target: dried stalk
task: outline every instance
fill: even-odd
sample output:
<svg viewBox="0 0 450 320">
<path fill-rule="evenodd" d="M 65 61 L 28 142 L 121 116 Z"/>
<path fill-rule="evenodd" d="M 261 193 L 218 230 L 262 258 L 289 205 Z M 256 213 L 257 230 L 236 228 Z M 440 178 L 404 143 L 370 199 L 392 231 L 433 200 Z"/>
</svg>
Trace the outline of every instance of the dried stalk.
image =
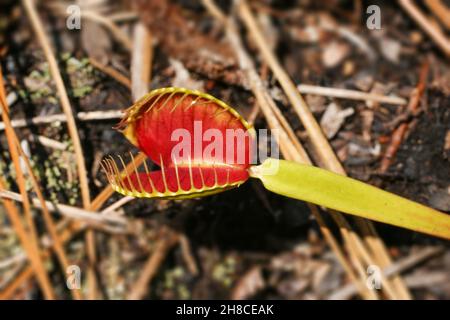
<svg viewBox="0 0 450 320">
<path fill-rule="evenodd" d="M 306 103 L 270 48 L 266 44 L 264 37 L 252 13 L 245 0 L 241 0 L 237 6 L 237 11 L 239 16 L 245 25 L 256 44 L 264 60 L 271 69 L 299 117 L 308 133 L 310 139 L 313 144 L 322 164 L 329 170 L 344 175 L 346 174 L 344 169 L 340 163 Z M 388 266 L 391 262 L 390 258 L 384 245 L 376 233 L 375 228 L 371 222 L 367 220 L 359 218 L 355 218 L 355 220 L 365 236 L 365 240 L 373 252 L 374 257 L 377 263 L 383 267 Z M 395 287 L 399 298 L 409 299 L 410 295 L 406 287 L 399 277 L 392 280 Z"/>
<path fill-rule="evenodd" d="M 226 29 L 226 34 L 231 46 L 235 49 L 240 66 L 245 72 L 248 81 L 260 107 L 264 114 L 271 130 L 278 129 L 281 135 L 278 140 L 282 153 L 287 160 L 294 160 L 303 163 L 310 163 L 309 158 L 284 117 L 275 104 L 267 90 L 266 86 L 258 75 L 252 61 L 244 49 L 235 25 L 234 21 L 226 17 L 211 0 L 203 0 L 203 4 L 216 19 L 223 23 Z M 363 281 L 358 280 L 340 247 L 339 244 L 326 224 L 318 208 L 312 204 L 308 204 L 317 221 L 324 236 L 339 260 L 346 271 L 349 277 L 358 287 L 363 297 L 368 298 L 376 298 L 373 293 L 365 287 Z M 351 246 L 349 252 L 357 258 L 357 254 Z"/>
<path fill-rule="evenodd" d="M 26 127 L 30 124 L 35 125 L 47 124 L 57 122 L 66 122 L 67 118 L 65 114 L 56 114 L 54 115 L 50 115 L 40 116 L 34 117 L 30 119 L 21 119 L 11 120 L 11 126 L 14 128 Z M 76 114 L 76 118 L 81 121 L 90 121 L 103 120 L 118 119 L 124 116 L 122 110 L 106 110 L 104 111 L 100 111 L 80 112 Z M 4 123 L 0 122 L 0 131 L 5 129 Z"/>
<path fill-rule="evenodd" d="M 394 131 L 391 136 L 390 142 L 386 149 L 380 164 L 380 173 L 385 173 L 390 166 L 410 126 L 411 125 L 407 122 L 400 124 Z M 429 69 L 429 64 L 426 60 L 422 65 L 420 71 L 418 82 L 415 89 L 412 91 L 410 99 L 408 105 L 408 111 L 412 114 L 416 114 L 420 104 L 421 99 L 426 89 L 426 85 Z"/>
<path fill-rule="evenodd" d="M 12 201 L 7 199 L 3 199 L 3 203 L 5 207 L 8 217 L 20 241 L 23 248 L 26 252 L 32 266 L 29 269 L 30 276 L 35 273 L 38 282 L 45 298 L 51 300 L 55 299 L 55 294 L 44 266 L 36 240 L 32 240 L 24 225 L 22 223 L 19 212 Z M 5 184 L 1 176 L 0 179 L 0 188 L 5 188 Z"/>
<path fill-rule="evenodd" d="M 144 296 L 147 291 L 149 283 L 155 275 L 159 267 L 164 260 L 168 252 L 178 241 L 178 234 L 177 234 L 170 230 L 163 230 L 162 234 L 155 246 L 154 252 L 150 256 L 143 268 L 138 278 L 132 287 L 129 294 L 127 298 L 129 300 L 136 300 L 140 299 Z"/>
<path fill-rule="evenodd" d="M 7 299 L 25 282 L 28 281 L 33 274 L 33 267 L 27 266 L 12 282 L 7 288 L 0 293 L 0 297 Z M 67 242 L 74 236 L 85 229 L 85 226 L 78 221 L 72 221 L 68 228 L 64 229 L 60 234 L 61 239 L 63 243 Z M 114 191 L 112 189 L 109 184 L 108 184 L 92 202 L 91 207 L 91 211 L 96 211 L 100 209 L 103 204 L 107 201 Z M 136 166 L 140 166 L 146 158 L 145 154 L 139 153 L 135 158 Z M 120 173 L 122 174 L 134 172 L 134 166 L 131 160 L 126 167 L 127 168 Z M 43 257 L 48 257 L 50 253 L 48 249 L 43 252 Z"/>
<path fill-rule="evenodd" d="M 45 33 L 44 27 L 37 12 L 34 4 L 32 0 L 21 0 L 27 14 L 48 62 L 50 71 L 56 87 L 63 111 L 67 118 L 68 131 L 72 141 L 76 158 L 77 167 L 80 184 L 83 207 L 87 210 L 90 206 L 90 195 L 87 175 L 82 148 L 75 121 L 65 86 L 55 57 L 53 53 L 48 39 Z M 95 251 L 94 236 L 92 231 L 88 230 L 86 234 L 87 250 L 90 263 L 90 269 L 88 275 L 91 287 L 90 294 L 90 298 L 95 298 L 96 294 L 96 281 L 93 266 L 95 259 Z"/>
<path fill-rule="evenodd" d="M 67 218 L 80 220 L 89 224 L 106 224 L 119 225 L 123 227 L 127 227 L 127 220 L 119 216 L 113 211 L 109 211 L 110 215 L 100 215 L 93 211 L 90 211 L 67 205 L 61 204 L 55 204 L 49 201 L 45 201 L 45 205 L 48 211 L 53 212 L 59 213 Z M 9 191 L 0 189 L 0 198 L 8 199 L 20 202 L 24 201 L 23 200 L 20 195 L 14 192 Z M 39 199 L 33 198 L 31 202 L 33 206 L 39 209 L 44 209 Z"/>
<path fill-rule="evenodd" d="M 450 10 L 447 5 L 446 5 L 440 0 L 426 0 L 424 1 L 426 5 L 440 21 L 445 27 L 448 30 L 450 30 Z"/>
<path fill-rule="evenodd" d="M 55 295 L 51 284 L 43 263 L 40 256 L 36 230 L 31 212 L 30 204 L 25 184 L 25 180 L 20 163 L 19 153 L 14 140 L 14 131 L 11 126 L 6 125 L 6 136 L 10 153 L 16 172 L 17 177 L 16 180 L 19 187 L 24 204 L 24 208 L 28 229 L 23 225 L 18 211 L 14 204 L 7 200 L 3 201 L 10 220 L 21 242 L 23 247 L 27 253 L 33 267 L 32 271 L 36 274 L 38 282 L 46 299 L 54 299 Z M 3 76 L 2 70 L 0 68 L 0 95 L 1 115 L 4 121 L 9 119 L 8 115 L 9 109 L 6 97 L 6 93 L 4 89 Z M 6 183 L 0 178 L 0 187 L 4 188 Z"/>
<path fill-rule="evenodd" d="M 126 34 L 115 24 L 113 20 L 102 15 L 94 11 L 90 10 L 81 10 L 81 17 L 95 22 L 101 25 L 110 31 L 114 38 L 123 45 L 123 47 L 130 51 L 132 50 L 132 43 L 130 39 L 127 34 Z M 68 16 L 70 13 L 67 12 L 65 6 L 59 3 L 47 3 L 46 6 L 53 10 L 58 14 L 64 16 Z"/>
<path fill-rule="evenodd" d="M 11 282 L 6 288 L 0 292 L 0 300 L 5 300 L 10 298 L 20 286 L 22 286 L 24 282 L 28 281 L 33 275 L 33 262 L 31 266 L 26 266 L 22 272 L 13 280 Z M 66 243 L 67 242 L 80 231 L 84 230 L 84 226 L 78 222 L 76 223 L 72 223 L 68 229 L 63 230 L 60 234 L 61 242 Z M 46 258 L 50 257 L 51 251 L 50 253 L 50 248 L 48 248 L 42 252 L 42 258 Z M 11 201 L 10 199 L 4 199 L 4 201 Z"/>
<path fill-rule="evenodd" d="M 450 41 L 442 31 L 437 24 L 434 24 L 429 21 L 425 15 L 412 1 L 408 0 L 399 0 L 399 3 L 401 6 L 411 17 L 429 36 L 441 50 L 445 53 L 447 57 L 450 57 Z"/>
<path fill-rule="evenodd" d="M 131 76 L 132 92 L 133 102 L 144 96 L 148 92 L 151 76 L 151 65 L 153 52 L 152 47 L 152 38 L 150 33 L 143 23 L 138 23 L 134 28 L 133 47 L 131 63 Z"/>
<path fill-rule="evenodd" d="M 77 159 L 77 167 L 78 169 L 84 207 L 89 207 L 89 191 L 86 171 L 82 149 L 75 121 L 70 103 L 64 83 L 55 57 L 53 53 L 42 23 L 37 13 L 36 9 L 32 0 L 22 0 L 22 3 L 29 18 L 38 40 L 43 50 L 49 65 L 49 68 L 57 89 L 63 111 L 67 118 L 68 129 L 73 143 L 75 152 Z"/>
<path fill-rule="evenodd" d="M 316 86 L 312 85 L 301 84 L 297 86 L 297 88 L 301 94 L 310 94 L 330 97 L 346 99 L 355 100 L 370 101 L 389 104 L 404 105 L 408 102 L 404 99 L 399 97 L 391 96 L 386 96 L 354 90 Z"/>
<path fill-rule="evenodd" d="M 54 222 L 46 205 L 44 197 L 36 177 L 35 176 L 28 158 L 24 152 L 17 136 L 14 130 L 10 125 L 10 121 L 8 113 L 8 109 L 2 100 L 2 117 L 7 129 L 8 143 L 14 159 L 15 169 L 18 174 L 19 180 L 19 188 L 25 192 L 22 195 L 22 199 L 27 208 L 26 210 L 29 227 L 32 231 L 32 237 L 36 239 L 36 245 L 38 248 L 37 235 L 34 229 L 34 224 L 30 208 L 30 201 L 25 188 L 25 182 L 22 171 L 17 153 L 20 155 L 26 168 L 34 190 L 38 197 L 38 201 L 40 204 L 42 209 L 44 221 L 54 243 L 54 248 L 64 274 L 70 264 L 58 235 Z M 71 292 L 74 299 L 81 300 L 81 293 L 77 290 L 72 290 Z M 0 85 L 0 95 L 4 97 L 5 95 L 4 87 Z M 3 76 L 0 68 L 0 77 Z"/>
<path fill-rule="evenodd" d="M 195 259 L 192 254 L 191 246 L 190 245 L 189 240 L 185 235 L 181 234 L 179 234 L 179 242 L 181 247 L 182 255 L 184 261 L 190 273 L 194 276 L 198 275 L 198 268 Z"/>
<path fill-rule="evenodd" d="M 89 59 L 90 64 L 102 72 L 114 79 L 118 82 L 122 84 L 129 89 L 131 89 L 131 83 L 129 79 L 125 76 L 113 68 L 105 65 L 95 59 L 91 57 Z"/>
<path fill-rule="evenodd" d="M 383 275 L 388 278 L 399 274 L 432 257 L 444 251 L 442 247 L 432 248 L 426 248 L 416 253 L 412 254 L 407 257 L 403 258 L 390 266 L 384 269 L 382 272 Z M 335 300 L 348 299 L 357 293 L 356 287 L 351 283 L 339 289 L 328 297 L 329 300 Z"/>
<path fill-rule="evenodd" d="M 0 292 L 0 297 L 4 296 L 9 297 L 14 293 L 17 288 L 21 286 L 23 282 L 27 281 L 33 274 L 33 270 L 29 265 L 18 276 L 4 291 L 5 292 Z M 109 198 L 114 192 L 109 184 L 97 195 L 97 196 L 92 202 L 91 206 L 91 210 L 95 211 L 99 210 L 102 206 Z M 72 221 L 68 228 L 64 229 L 64 230 L 61 234 L 61 239 L 63 243 L 67 242 L 80 231 L 84 230 L 85 226 L 78 221 Z M 146 158 L 145 154 L 140 153 L 135 157 L 135 161 L 137 168 L 141 165 Z M 121 171 L 121 174 L 130 173 L 134 172 L 134 165 L 131 161 L 127 165 L 125 170 Z M 49 255 L 49 251 L 45 250 L 43 255 L 46 257 Z"/>
</svg>

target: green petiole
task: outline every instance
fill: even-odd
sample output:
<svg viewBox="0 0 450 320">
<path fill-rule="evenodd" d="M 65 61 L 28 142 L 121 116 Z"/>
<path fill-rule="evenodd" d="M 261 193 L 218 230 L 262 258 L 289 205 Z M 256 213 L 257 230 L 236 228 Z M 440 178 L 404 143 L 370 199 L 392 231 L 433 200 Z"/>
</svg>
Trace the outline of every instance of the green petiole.
<svg viewBox="0 0 450 320">
<path fill-rule="evenodd" d="M 438 211 L 354 179 L 339 175 L 317 167 L 287 161 L 268 158 L 261 165 L 250 168 L 252 177 L 260 179 L 266 188 L 275 193 L 288 197 L 309 202 L 346 213 L 416 231 L 443 238 L 450 239 L 450 216 Z"/>
</svg>

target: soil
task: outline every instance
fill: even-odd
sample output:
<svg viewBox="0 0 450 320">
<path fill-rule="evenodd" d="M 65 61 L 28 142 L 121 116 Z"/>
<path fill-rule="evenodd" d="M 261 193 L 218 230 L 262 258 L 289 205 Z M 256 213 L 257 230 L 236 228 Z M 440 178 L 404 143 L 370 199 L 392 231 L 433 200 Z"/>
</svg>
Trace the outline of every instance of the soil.
<svg viewBox="0 0 450 320">
<path fill-rule="evenodd" d="M 395 94 L 408 100 L 418 81 L 420 66 L 426 59 L 430 65 L 426 91 L 419 104 L 420 114 L 407 116 L 392 128 L 388 125 L 408 112 L 406 107 L 383 104 L 368 105 L 364 102 L 305 95 L 319 123 L 328 105 L 335 101 L 342 109 L 353 108 L 354 114 L 346 118 L 331 142 L 350 176 L 445 212 L 450 212 L 450 148 L 447 141 L 450 130 L 449 62 L 432 42 L 395 3 L 376 1 L 383 13 L 383 29 L 378 34 L 365 28 L 366 14 L 354 12 L 353 1 L 331 1 L 323 5 L 310 1 L 289 1 L 276 4 L 271 1 L 256 1 L 257 11 L 270 21 L 269 27 L 274 33 L 276 53 L 295 83 L 301 83 Z M 229 298 L 238 282 L 256 265 L 265 285 L 246 296 L 260 298 L 324 298 L 345 284 L 342 268 L 327 247 L 306 204 L 269 193 L 257 182 L 252 181 L 230 191 L 202 199 L 175 201 L 137 199 L 123 206 L 125 217 L 138 223 L 142 232 L 141 237 L 115 236 L 98 232 L 99 270 L 119 279 L 112 283 L 106 274 L 102 276 L 106 298 L 123 298 L 126 292 L 120 285 L 128 287 L 153 248 L 150 240 L 161 226 L 166 225 L 186 235 L 201 273 L 195 277 L 187 271 L 180 247 L 172 250 L 161 267 L 147 298 Z M 152 88 L 170 86 L 176 75 L 170 59 L 180 60 L 188 71 L 191 80 L 202 82 L 206 91 L 232 105 L 247 118 L 255 103 L 231 51 L 223 40 L 223 34 L 205 10 L 194 1 L 183 0 L 163 4 L 159 12 L 177 12 L 173 15 L 151 16 L 152 7 L 135 0 L 132 6 L 140 8 L 141 17 L 158 38 L 152 65 Z M 17 92 L 18 96 L 11 108 L 11 118 L 20 119 L 62 113 L 49 75 L 44 56 L 25 16 L 14 1 L 0 10 L 0 56 L 7 92 Z M 64 29 L 64 19 L 45 10 L 39 11 L 53 42 L 75 112 L 124 109 L 132 104 L 130 90 L 84 61 L 89 58 L 82 46 L 80 33 Z M 28 141 L 30 152 L 46 196 L 54 201 L 81 206 L 73 161 L 61 160 L 62 154 L 31 141 L 31 135 L 41 135 L 68 144 L 69 140 L 65 123 L 17 128 L 20 139 Z M 88 170 L 92 198 L 108 183 L 98 167 L 98 160 L 107 155 L 137 152 L 114 127 L 118 120 L 77 122 Z M 450 254 L 448 241 L 377 223 L 376 227 L 395 260 L 428 246 L 445 246 L 445 253 L 416 267 L 414 272 L 447 272 L 450 267 Z M 321 32 L 317 41 L 304 40 L 304 28 L 318 26 L 318 20 L 326 18 L 349 28 L 366 40 L 375 58 L 331 32 Z M 410 123 L 407 134 L 387 171 L 380 173 L 380 163 L 395 127 L 404 122 Z M 423 286 L 412 291 L 415 298 L 450 299 L 450 286 L 446 283 Z M 299 119 L 285 99 L 276 101 L 310 153 L 312 148 Z M 129 77 L 129 54 L 113 41 L 113 48 L 108 54 L 109 63 Z M 323 54 L 331 41 L 337 41 L 345 50 L 343 60 L 331 68 L 324 65 Z M 17 191 L 9 166 L 6 136 L 0 132 L 1 152 L 1 168 L 13 191 Z M 309 283 L 313 273 L 305 273 L 307 268 L 319 269 L 319 265 L 331 267 L 321 287 Z M 399 60 L 388 60 L 381 47 L 387 39 L 401 47 Z M 83 238 L 80 234 L 71 240 L 68 249 L 73 257 L 84 257 Z M 257 51 L 242 29 L 243 37 L 260 70 L 267 68 L 258 57 Z M 267 128 L 265 120 L 260 114 L 255 121 L 256 128 Z M 218 53 L 214 60 L 202 55 L 200 48 Z M 103 207 L 113 204 L 122 197 L 115 193 Z M 279 88 L 269 71 L 267 80 L 271 88 Z M 188 25 L 185 30 L 171 26 L 170 19 L 177 19 L 177 25 Z M 32 297 L 41 297 L 35 285 L 28 293 Z M 227 11 L 227 1 L 219 1 L 220 6 Z M 56 166 L 60 174 L 47 172 Z M 370 3 L 361 0 L 363 9 Z M 72 65 L 76 72 L 67 72 Z M 0 218 L 7 221 L 0 209 Z M 164 2 L 150 1 L 158 5 Z"/>
</svg>

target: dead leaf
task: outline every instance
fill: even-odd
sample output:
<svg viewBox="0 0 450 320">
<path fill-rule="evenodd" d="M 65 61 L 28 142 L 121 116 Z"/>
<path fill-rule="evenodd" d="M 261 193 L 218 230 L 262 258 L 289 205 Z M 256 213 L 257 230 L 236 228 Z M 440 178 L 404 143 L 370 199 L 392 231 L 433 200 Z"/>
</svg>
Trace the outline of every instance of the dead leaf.
<svg viewBox="0 0 450 320">
<path fill-rule="evenodd" d="M 101 26 L 98 23 L 89 21 L 83 21 L 83 26 L 81 30 L 81 40 L 83 48 L 87 53 L 89 57 L 94 59 L 104 65 L 107 65 L 109 61 L 109 57 L 112 50 L 112 44 L 110 36 L 108 32 Z"/>
<path fill-rule="evenodd" d="M 342 110 L 338 104 L 333 102 L 328 105 L 326 110 L 321 119 L 320 124 L 326 136 L 330 139 L 334 137 L 339 130 L 343 124 L 346 118 L 354 113 L 354 108 L 349 108 Z"/>
<path fill-rule="evenodd" d="M 174 59 L 170 58 L 169 60 L 171 65 L 175 72 L 175 77 L 172 82 L 172 85 L 175 87 L 189 88 L 192 90 L 198 90 L 203 91 L 204 87 L 203 81 L 199 81 L 192 79 L 188 70 L 184 66 L 181 61 Z"/>
<path fill-rule="evenodd" d="M 332 68 L 338 66 L 348 55 L 350 51 L 350 47 L 346 43 L 342 43 L 334 41 L 333 41 L 326 46 L 322 54 L 322 61 L 325 67 L 330 68 Z"/>
<path fill-rule="evenodd" d="M 313 272 L 312 285 L 315 291 L 319 293 L 322 282 L 323 282 L 330 271 L 331 270 L 331 266 L 326 263 L 322 263 L 324 264 L 319 264 L 314 273 Z"/>
<path fill-rule="evenodd" d="M 383 56 L 389 61 L 397 64 L 399 61 L 400 56 L 402 47 L 400 42 L 394 39 L 392 39 L 387 37 L 384 37 L 380 38 L 379 43 L 380 50 Z"/>
<path fill-rule="evenodd" d="M 432 193 L 430 197 L 430 204 L 432 207 L 442 211 L 450 211 L 450 194 L 445 190 L 441 189 Z"/>
<path fill-rule="evenodd" d="M 265 287 L 265 282 L 263 278 L 260 266 L 255 266 L 248 271 L 244 275 L 238 282 L 231 294 L 231 299 L 236 300 L 242 300 L 250 298 L 256 294 L 259 291 Z"/>
<path fill-rule="evenodd" d="M 313 113 L 321 113 L 325 111 L 326 105 L 326 99 L 324 96 L 307 94 L 306 93 L 305 98 L 307 103 Z"/>
</svg>

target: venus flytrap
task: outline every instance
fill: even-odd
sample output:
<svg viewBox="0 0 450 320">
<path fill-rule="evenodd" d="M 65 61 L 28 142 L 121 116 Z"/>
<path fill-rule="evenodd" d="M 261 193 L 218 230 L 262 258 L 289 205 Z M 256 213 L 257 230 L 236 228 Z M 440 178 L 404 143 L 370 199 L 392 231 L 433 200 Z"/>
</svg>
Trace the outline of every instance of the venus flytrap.
<svg viewBox="0 0 450 320">
<path fill-rule="evenodd" d="M 214 194 L 240 185 L 250 178 L 260 179 L 265 187 L 272 192 L 288 197 L 310 202 L 318 205 L 350 214 L 448 239 L 450 239 L 450 216 L 412 201 L 351 178 L 345 177 L 317 167 L 271 158 L 265 159 L 261 165 L 254 165 L 254 142 L 256 138 L 255 130 L 233 109 L 223 102 L 205 93 L 179 88 L 162 88 L 150 92 L 127 110 L 125 115 L 118 127 L 129 140 L 159 166 L 161 170 L 151 171 L 144 161 L 144 171 L 139 172 L 136 165 L 132 174 L 121 175 L 120 170 L 125 167 L 123 159 L 119 156 L 119 166 L 112 157 L 103 160 L 102 166 L 113 189 L 124 195 L 137 197 L 178 199 L 199 197 Z M 229 135 L 230 130 L 246 134 Z"/>
</svg>

